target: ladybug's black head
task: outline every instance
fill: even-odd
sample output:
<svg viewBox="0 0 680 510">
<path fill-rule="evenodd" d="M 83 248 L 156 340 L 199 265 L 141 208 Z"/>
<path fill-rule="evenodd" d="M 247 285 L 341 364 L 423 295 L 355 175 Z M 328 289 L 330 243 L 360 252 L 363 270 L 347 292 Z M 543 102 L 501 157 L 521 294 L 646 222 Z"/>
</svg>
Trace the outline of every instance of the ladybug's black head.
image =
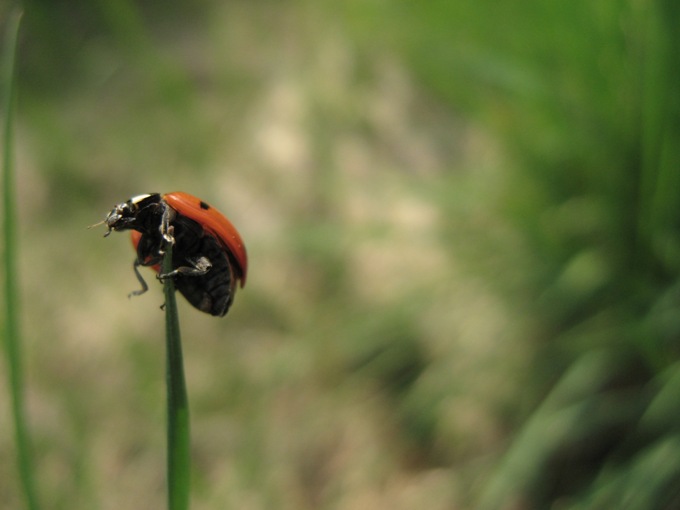
<svg viewBox="0 0 680 510">
<path fill-rule="evenodd" d="M 160 201 L 160 194 L 144 194 L 132 198 L 125 202 L 120 203 L 116 205 L 101 223 L 106 224 L 109 230 L 105 233 L 105 237 L 109 235 L 112 231 L 116 231 L 132 229 L 138 229 L 144 226 L 148 220 L 149 213 L 155 211 Z"/>
</svg>

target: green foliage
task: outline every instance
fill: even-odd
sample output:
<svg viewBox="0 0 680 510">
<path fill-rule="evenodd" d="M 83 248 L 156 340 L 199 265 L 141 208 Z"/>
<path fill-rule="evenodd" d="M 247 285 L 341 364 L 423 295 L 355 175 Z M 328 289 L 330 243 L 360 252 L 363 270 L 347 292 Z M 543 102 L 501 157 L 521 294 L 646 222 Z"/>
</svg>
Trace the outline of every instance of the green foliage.
<svg viewBox="0 0 680 510">
<path fill-rule="evenodd" d="M 557 501 L 566 508 L 672 508 L 677 505 L 680 472 L 673 456 L 677 454 L 677 430 L 661 427 L 652 431 L 647 426 L 650 414 L 679 417 L 675 404 L 661 396 L 673 390 L 656 380 L 677 377 L 680 305 L 678 294 L 680 194 L 680 88 L 680 8 L 676 2 L 660 0 L 643 4 L 623 1 L 554 3 L 538 0 L 504 5 L 491 2 L 400 2 L 397 10 L 375 1 L 376 20 L 396 15 L 401 31 L 389 31 L 383 39 L 406 57 L 423 83 L 453 109 L 483 122 L 496 132 L 512 160 L 502 213 L 509 213 L 530 248 L 521 279 L 534 297 L 524 310 L 533 317 L 538 331 L 531 394 L 536 396 L 551 387 L 546 399 L 521 423 L 508 453 L 483 493 L 482 508 L 524 507 L 545 509 Z M 656 473 L 652 465 L 665 465 Z"/>
<path fill-rule="evenodd" d="M 545 508 L 558 500 L 569 508 L 673 508 L 677 503 L 680 472 L 672 458 L 677 452 L 677 431 L 665 428 L 640 433 L 651 411 L 678 418 L 674 404 L 660 397 L 670 389 L 653 381 L 662 373 L 676 375 L 680 335 L 678 299 L 680 176 L 680 90 L 677 86 L 680 78 L 680 9 L 676 3 L 662 0 L 643 4 L 619 1 L 551 3 L 537 0 L 505 5 L 456 2 L 402 3 L 400 14 L 406 34 L 400 47 L 424 82 L 448 104 L 486 122 L 496 131 L 514 162 L 504 204 L 532 249 L 524 280 L 536 297 L 525 310 L 534 317 L 539 332 L 533 383 L 540 391 L 556 382 L 548 396 L 520 426 L 509 452 L 483 495 L 483 508 L 501 508 L 516 500 L 531 508 Z M 566 401 L 558 396 L 573 389 L 579 390 Z M 651 471 L 654 463 L 665 465 L 660 472 Z"/>
</svg>

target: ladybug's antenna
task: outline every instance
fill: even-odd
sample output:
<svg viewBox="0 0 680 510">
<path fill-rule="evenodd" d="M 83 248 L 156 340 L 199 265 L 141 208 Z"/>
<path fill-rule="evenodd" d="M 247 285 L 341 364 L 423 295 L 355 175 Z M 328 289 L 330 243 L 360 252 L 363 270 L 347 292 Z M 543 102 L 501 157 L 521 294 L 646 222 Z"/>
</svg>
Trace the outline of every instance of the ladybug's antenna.
<svg viewBox="0 0 680 510">
<path fill-rule="evenodd" d="M 97 227 L 105 223 L 106 223 L 106 219 L 103 220 L 94 224 L 88 226 L 87 229 L 89 229 Z"/>
<path fill-rule="evenodd" d="M 91 229 L 99 226 L 106 223 L 106 219 L 104 219 L 104 220 L 88 226 L 87 229 Z M 110 234 L 111 230 L 110 228 L 104 235 L 104 237 L 106 237 Z"/>
</svg>

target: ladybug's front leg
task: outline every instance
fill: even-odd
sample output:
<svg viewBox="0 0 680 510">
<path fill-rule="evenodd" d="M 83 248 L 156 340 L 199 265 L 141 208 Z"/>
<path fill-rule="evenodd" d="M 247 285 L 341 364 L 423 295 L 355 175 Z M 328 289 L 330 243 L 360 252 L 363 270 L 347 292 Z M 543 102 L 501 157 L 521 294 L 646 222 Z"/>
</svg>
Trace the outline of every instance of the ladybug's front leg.
<svg viewBox="0 0 680 510">
<path fill-rule="evenodd" d="M 202 256 L 194 260 L 188 259 L 188 262 L 192 264 L 192 266 L 181 266 L 171 272 L 163 274 L 158 274 L 157 278 L 162 281 L 168 278 L 173 278 L 179 275 L 188 276 L 200 276 L 204 275 L 212 268 L 212 264 L 208 258 L 204 256 Z"/>
<path fill-rule="evenodd" d="M 136 258 L 133 265 L 133 269 L 136 276 L 142 287 L 141 289 L 133 291 L 128 295 L 129 298 L 133 296 L 137 296 L 143 294 L 148 290 L 148 286 L 138 269 L 138 267 L 143 264 Z"/>
</svg>

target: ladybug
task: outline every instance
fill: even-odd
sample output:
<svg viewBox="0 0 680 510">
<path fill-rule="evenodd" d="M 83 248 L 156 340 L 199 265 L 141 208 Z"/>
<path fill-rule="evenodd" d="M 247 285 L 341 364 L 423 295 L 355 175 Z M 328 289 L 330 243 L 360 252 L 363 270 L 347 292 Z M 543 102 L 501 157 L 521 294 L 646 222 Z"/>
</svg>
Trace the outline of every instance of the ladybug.
<svg viewBox="0 0 680 510">
<path fill-rule="evenodd" d="M 213 207 L 200 199 L 184 192 L 173 192 L 161 195 L 157 193 L 139 195 L 116 205 L 101 223 L 108 227 L 105 237 L 113 231 L 131 230 L 131 239 L 137 255 L 133 265 L 134 272 L 142 287 L 129 295 L 140 295 L 147 291 L 148 287 L 139 271 L 139 266 L 150 267 L 156 271 L 159 279 L 173 278 L 177 289 L 197 309 L 215 316 L 224 316 L 232 305 L 238 281 L 241 287 L 245 286 L 248 265 L 245 246 L 238 232 L 231 222 Z M 163 247 L 166 242 L 173 243 L 172 262 L 172 272 L 161 274 L 161 262 L 164 254 Z"/>
</svg>

